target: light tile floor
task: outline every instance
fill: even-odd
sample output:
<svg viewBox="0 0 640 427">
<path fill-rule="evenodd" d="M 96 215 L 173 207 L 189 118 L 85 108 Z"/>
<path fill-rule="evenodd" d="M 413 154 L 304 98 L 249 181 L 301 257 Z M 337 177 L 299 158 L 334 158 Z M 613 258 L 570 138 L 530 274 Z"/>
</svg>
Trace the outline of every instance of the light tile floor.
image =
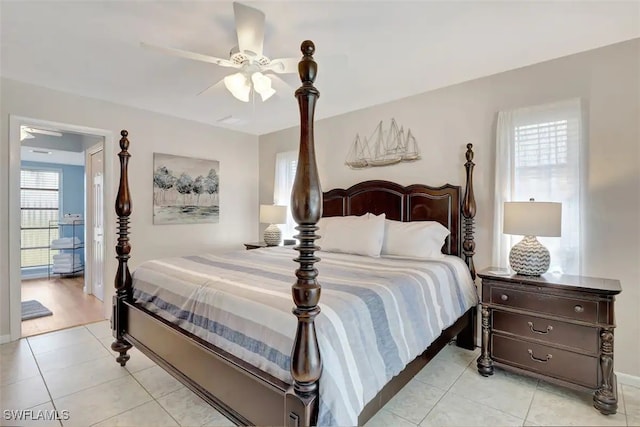
<svg viewBox="0 0 640 427">
<path fill-rule="evenodd" d="M 112 340 L 108 322 L 105 321 L 37 336 L 0 346 L 0 406 L 3 410 L 0 425 L 55 426 L 227 426 L 232 425 L 222 415 L 135 349 L 130 352 L 131 358 L 124 370 L 116 364 L 109 346 Z M 615 416 L 603 416 L 592 407 L 590 395 L 554 386 L 544 382 L 497 370 L 493 377 L 485 378 L 477 374 L 474 361 L 478 354 L 449 345 L 368 423 L 366 427 L 500 426 L 640 426 L 640 389 L 625 385 L 618 385 L 619 409 Z M 31 409 L 34 415 L 40 410 L 68 411 L 69 419 L 62 421 L 21 421 L 7 420 L 5 410 Z"/>
</svg>

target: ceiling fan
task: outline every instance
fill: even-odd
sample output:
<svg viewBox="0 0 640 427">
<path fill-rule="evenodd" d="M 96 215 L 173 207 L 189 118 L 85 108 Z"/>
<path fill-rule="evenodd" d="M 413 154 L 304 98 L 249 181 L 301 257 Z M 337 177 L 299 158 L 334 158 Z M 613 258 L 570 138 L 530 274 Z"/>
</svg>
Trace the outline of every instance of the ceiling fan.
<svg viewBox="0 0 640 427">
<path fill-rule="evenodd" d="M 32 134 L 39 134 L 58 137 L 62 137 L 62 132 L 38 128 L 25 126 L 20 126 L 20 141 L 24 141 L 26 139 L 31 139 L 36 137 Z"/>
<path fill-rule="evenodd" d="M 202 54 L 174 48 L 157 46 L 141 42 L 141 47 L 189 59 L 211 63 L 224 67 L 234 68 L 240 71 L 225 77 L 221 80 L 232 95 L 241 101 L 247 102 L 252 89 L 260 95 L 264 102 L 276 92 L 272 87 L 272 78 L 279 78 L 275 76 L 266 76 L 266 72 L 280 73 L 297 73 L 298 58 L 285 58 L 271 59 L 263 54 L 265 15 L 262 11 L 234 1 L 233 5 L 238 45 L 231 50 L 229 59 L 224 59 Z M 216 85 L 216 83 L 201 93 Z"/>
</svg>

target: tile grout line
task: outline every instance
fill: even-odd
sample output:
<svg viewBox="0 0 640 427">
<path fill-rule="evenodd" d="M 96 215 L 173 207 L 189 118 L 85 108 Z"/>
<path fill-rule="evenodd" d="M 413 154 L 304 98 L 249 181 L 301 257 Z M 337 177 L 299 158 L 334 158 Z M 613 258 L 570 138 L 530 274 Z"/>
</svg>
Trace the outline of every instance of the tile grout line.
<svg viewBox="0 0 640 427">
<path fill-rule="evenodd" d="M 527 422 L 530 411 L 537 392 L 538 391 L 538 387 L 540 383 L 540 382 L 539 378 L 536 383 L 536 386 L 530 402 L 527 411 L 523 420 L 523 427 L 526 422 Z"/>
<path fill-rule="evenodd" d="M 68 397 L 72 395 L 89 389 L 95 387 L 103 385 L 121 379 L 126 378 L 126 375 L 118 378 L 113 379 L 89 386 L 65 395 L 59 396 L 55 399 L 60 399 Z M 34 358 L 44 384 L 46 388 L 50 398 L 53 406 L 57 410 L 54 400 L 51 394 L 47 383 L 41 370 L 36 357 L 32 350 L 32 354 Z M 100 340 L 85 327 L 87 326 L 82 325 L 92 336 L 95 339 L 101 344 Z M 101 358 L 95 359 L 93 360 L 104 359 L 108 357 L 113 359 L 113 355 L 109 355 Z M 134 376 L 128 371 L 125 372 L 132 377 Z M 64 427 L 64 423 L 59 419 L 60 424 Z M 31 351 L 31 346 L 29 342 L 28 343 Z M 99 422 L 106 421 L 105 420 L 97 421 Z M 70 347 L 68 346 L 62 347 L 63 348 Z M 92 361 L 85 361 L 86 363 L 90 362 Z M 60 369 L 66 369 L 64 368 L 57 368 Z M 55 351 L 57 350 L 52 350 Z M 144 402 L 147 403 L 149 402 Z M 121 414 L 116 414 L 119 415 Z"/>
<path fill-rule="evenodd" d="M 471 359 L 467 364 L 462 371 L 445 391 L 442 395 L 427 413 L 421 420 L 417 425 L 420 426 L 421 423 L 425 421 L 425 420 L 433 410 L 440 402 L 443 398 L 450 390 L 462 376 L 468 367 L 472 364 L 475 359 L 476 361 L 476 357 L 475 356 L 471 358 Z M 475 347 L 473 351 L 475 354 L 475 348 L 479 347 Z"/>
<path fill-rule="evenodd" d="M 116 378 L 114 378 L 79 389 L 67 394 L 61 395 L 56 397 L 56 399 L 62 399 L 85 390 L 105 384 L 119 379 L 126 378 L 127 375 Z M 97 360 L 105 359 L 112 356 L 105 356 L 96 359 L 87 361 L 81 362 L 82 364 L 91 362 L 95 362 Z M 61 369 L 67 369 L 65 368 L 57 368 L 50 371 Z M 46 385 L 46 381 L 43 375 L 42 376 L 43 380 Z M 128 371 L 125 371 L 130 375 L 132 374 Z"/>
<path fill-rule="evenodd" d="M 123 414 L 127 412 L 138 408 L 153 401 L 153 398 L 152 400 L 145 402 L 142 403 L 134 407 L 121 412 L 103 419 L 91 424 L 90 427 L 91 427 L 106 421 L 110 419 L 118 416 Z"/>
<path fill-rule="evenodd" d="M 28 338 L 24 338 L 28 346 L 30 351 L 38 370 L 40 377 L 40 378 L 45 386 L 45 388 L 50 399 L 50 401 L 55 411 L 57 412 L 57 408 L 48 386 L 47 382 L 45 380 L 37 359 L 34 353 Z M 62 422 L 63 421 L 59 419 L 57 420 L 61 427 L 63 426 Z"/>
<path fill-rule="evenodd" d="M 173 420 L 175 421 L 178 426 L 182 426 L 173 416 L 157 399 L 168 395 L 178 390 L 176 390 L 169 392 L 157 397 L 157 398 L 152 395 L 150 391 L 147 390 L 144 386 L 133 374 L 133 373 L 128 371 L 130 376 L 147 392 L 155 403 Z M 156 365 L 154 361 L 154 366 L 142 369 L 135 372 L 140 372 L 160 365 Z M 181 386 L 185 387 L 184 386 L 181 382 Z"/>
<path fill-rule="evenodd" d="M 629 416 L 627 412 L 626 402 L 627 404 L 626 397 L 624 391 L 624 384 L 620 384 L 620 391 L 622 395 L 624 414 L 625 416 L 626 426 L 631 427 Z M 617 380 L 616 382 L 616 387 L 617 385 Z"/>
<path fill-rule="evenodd" d="M 624 412 L 626 419 L 626 423 L 628 427 L 629 425 L 629 417 L 627 413 L 626 402 L 626 398 L 624 392 L 624 384 L 621 384 L 620 387 L 620 391 L 622 395 L 623 407 Z M 617 387 L 617 383 L 616 381 L 616 385 Z"/>
<path fill-rule="evenodd" d="M 182 426 L 174 416 L 156 399 L 158 398 L 153 398 L 153 400 L 171 419 L 175 421 L 178 426 Z M 159 397 L 163 397 L 172 393 L 168 393 L 166 394 Z"/>
<path fill-rule="evenodd" d="M 458 397 L 474 403 L 482 405 L 499 412 L 514 418 L 520 418 L 520 417 L 513 414 L 505 411 L 505 410 L 494 407 L 488 404 L 483 404 L 474 400 L 452 392 L 452 394 L 453 394 Z M 539 380 L 537 380 L 536 385 L 536 390 L 534 390 L 534 396 L 539 383 Z M 467 368 L 471 365 L 473 361 L 472 362 L 471 361 L 467 367 Z M 523 419 L 523 425 L 525 421 L 526 423 L 526 418 Z M 456 381 L 456 383 L 459 379 L 459 377 Z M 533 397 L 531 401 L 532 402 L 533 401 Z M 527 414 L 528 416 L 528 412 L 527 410 Z M 531 407 L 531 402 L 530 405 Z"/>
<path fill-rule="evenodd" d="M 151 400 L 142 403 L 134 407 L 121 412 L 101 420 L 94 422 L 91 426 L 98 424 L 112 418 L 123 414 L 131 410 L 135 409 L 148 403 L 155 400 L 151 394 L 138 382 L 131 372 L 130 372 L 123 367 L 122 368 L 127 374 L 127 375 L 98 384 L 78 391 L 64 396 L 65 397 L 70 396 L 73 394 L 95 387 L 119 380 L 126 379 L 128 374 L 128 376 L 132 377 L 134 381 L 136 381 L 151 398 Z M 115 361 L 114 355 L 110 354 L 108 357 Z M 102 344 L 99 338 L 92 334 L 97 341 Z"/>
</svg>

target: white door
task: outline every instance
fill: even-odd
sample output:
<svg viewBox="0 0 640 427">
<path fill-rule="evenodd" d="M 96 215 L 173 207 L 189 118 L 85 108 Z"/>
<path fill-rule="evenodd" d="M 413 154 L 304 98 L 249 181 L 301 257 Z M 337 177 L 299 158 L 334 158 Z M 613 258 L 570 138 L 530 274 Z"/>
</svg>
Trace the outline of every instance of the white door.
<svg viewBox="0 0 640 427">
<path fill-rule="evenodd" d="M 104 298 L 104 208 L 103 198 L 104 198 L 103 176 L 104 168 L 104 152 L 102 149 L 90 154 L 91 159 L 92 189 L 92 228 L 93 238 L 92 247 L 90 253 L 91 273 L 91 289 L 96 298 L 103 300 Z"/>
</svg>

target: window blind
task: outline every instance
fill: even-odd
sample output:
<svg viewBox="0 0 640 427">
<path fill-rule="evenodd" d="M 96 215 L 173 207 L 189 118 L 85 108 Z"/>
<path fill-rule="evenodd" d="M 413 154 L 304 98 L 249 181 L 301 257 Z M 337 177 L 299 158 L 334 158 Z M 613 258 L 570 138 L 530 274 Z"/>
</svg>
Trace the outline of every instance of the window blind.
<svg viewBox="0 0 640 427">
<path fill-rule="evenodd" d="M 50 240 L 58 238 L 58 229 L 56 223 L 59 218 L 59 196 L 60 172 L 48 170 L 22 169 L 20 182 L 21 216 L 21 267 L 35 267 L 49 265 L 52 261 L 51 257 L 59 251 L 49 251 Z M 52 221 L 55 226 L 50 229 L 50 225 Z"/>
<path fill-rule="evenodd" d="M 567 120 L 555 121 L 557 122 L 544 123 L 522 126 L 515 127 L 516 168 L 521 168 L 567 164 L 567 130 L 568 124 Z"/>
</svg>

